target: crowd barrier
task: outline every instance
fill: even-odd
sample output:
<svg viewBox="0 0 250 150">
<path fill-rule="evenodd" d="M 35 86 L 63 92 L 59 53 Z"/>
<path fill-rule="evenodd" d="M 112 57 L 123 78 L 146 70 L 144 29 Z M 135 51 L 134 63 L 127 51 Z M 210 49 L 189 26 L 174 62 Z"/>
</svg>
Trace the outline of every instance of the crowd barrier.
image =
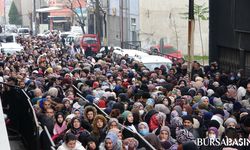
<svg viewBox="0 0 250 150">
<path fill-rule="evenodd" d="M 0 84 L 3 84 L 4 86 L 8 86 L 10 90 L 1 94 L 2 103 L 4 103 L 8 105 L 8 109 L 4 110 L 11 122 L 6 127 L 7 129 L 10 128 L 14 130 L 19 134 L 21 135 L 23 143 L 28 150 L 40 150 L 39 147 L 39 126 L 36 115 L 31 103 L 30 104 L 30 99 L 28 95 L 25 92 L 25 91 L 16 86 L 6 84 L 6 83 L 1 82 Z"/>
<path fill-rule="evenodd" d="M 142 148 L 143 147 L 147 149 L 148 150 L 156 150 L 144 137 L 139 134 L 140 133 L 134 132 L 132 131 L 122 124 L 119 123 L 119 127 L 120 125 L 121 129 L 126 130 L 123 132 L 129 133 L 127 134 L 132 136 L 130 137 L 133 137 L 138 140 L 139 144 L 139 148 Z M 98 113 L 102 114 L 108 121 L 110 118 L 108 114 L 106 113 L 101 109 L 94 103 L 93 102 L 93 106 L 97 109 Z M 78 96 L 88 103 L 90 102 L 87 99 L 83 97 L 81 91 L 74 85 L 72 85 L 72 86 L 76 92 L 77 96 Z"/>
</svg>

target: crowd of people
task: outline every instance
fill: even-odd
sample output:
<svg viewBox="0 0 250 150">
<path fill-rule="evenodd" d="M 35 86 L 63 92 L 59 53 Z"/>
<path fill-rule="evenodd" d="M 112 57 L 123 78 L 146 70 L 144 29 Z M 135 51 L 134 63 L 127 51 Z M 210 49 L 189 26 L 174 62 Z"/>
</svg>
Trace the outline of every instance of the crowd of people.
<svg viewBox="0 0 250 150">
<path fill-rule="evenodd" d="M 47 38 L 34 37 L 17 39 L 24 47 L 24 52 L 11 55 L 1 55 L 0 75 L 2 81 L 18 86 L 26 91 L 30 98 L 41 126 L 46 126 L 58 150 L 126 150 L 145 149 L 140 138 L 133 137 L 131 133 L 139 134 L 157 150 L 226 149 L 249 149 L 246 147 L 237 145 L 199 146 L 196 143 L 197 138 L 209 139 L 226 139 L 238 140 L 241 138 L 250 139 L 250 81 L 244 74 L 244 69 L 237 72 L 229 72 L 220 69 L 219 65 L 215 62 L 203 67 L 195 60 L 192 65 L 192 71 L 189 73 L 185 64 L 173 64 L 170 69 L 163 65 L 150 71 L 140 63 L 127 57 L 123 57 L 115 63 L 112 59 L 112 49 L 98 59 L 93 56 L 85 57 L 84 51 L 71 45 L 66 47 L 62 44 L 58 35 Z M 72 85 L 79 89 L 84 99 L 77 95 Z M 41 136 L 41 146 L 46 150 L 46 146 Z M 98 111 L 100 107 L 109 117 Z"/>
</svg>

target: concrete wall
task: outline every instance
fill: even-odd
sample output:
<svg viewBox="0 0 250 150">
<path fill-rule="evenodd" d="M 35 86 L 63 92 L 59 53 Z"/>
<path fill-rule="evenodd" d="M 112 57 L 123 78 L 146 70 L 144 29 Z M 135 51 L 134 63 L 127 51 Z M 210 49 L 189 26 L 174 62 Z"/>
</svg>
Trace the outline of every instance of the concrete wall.
<svg viewBox="0 0 250 150">
<path fill-rule="evenodd" d="M 139 36 L 142 43 L 143 48 L 147 49 L 151 46 L 159 43 L 160 38 L 164 38 L 165 44 L 169 44 L 174 46 L 181 50 L 185 54 L 187 54 L 188 26 L 188 20 L 183 18 L 184 16 L 180 14 L 188 12 L 188 1 L 180 0 L 140 0 L 140 27 Z M 202 51 L 199 32 L 198 26 L 198 22 L 196 20 L 195 31 L 195 40 L 194 51 L 195 55 L 202 55 Z M 208 21 L 202 21 L 202 34 L 204 47 L 205 51 L 204 55 L 208 55 Z M 198 4 L 202 4 L 206 2 L 207 6 L 208 4 L 207 0 L 201 0 L 199 1 L 194 1 Z"/>
<path fill-rule="evenodd" d="M 121 39 L 122 23 L 123 25 L 123 41 L 130 41 L 132 40 L 131 27 L 131 18 L 135 18 L 136 20 L 136 31 L 138 31 L 140 26 L 139 25 L 139 0 L 106 0 L 102 0 L 102 6 L 104 10 L 108 12 L 107 21 L 107 30 L 108 38 L 107 36 L 108 44 L 108 45 L 115 46 L 121 46 Z M 121 2 L 123 1 L 123 21 L 121 16 L 122 12 L 120 8 L 121 8 Z"/>
</svg>

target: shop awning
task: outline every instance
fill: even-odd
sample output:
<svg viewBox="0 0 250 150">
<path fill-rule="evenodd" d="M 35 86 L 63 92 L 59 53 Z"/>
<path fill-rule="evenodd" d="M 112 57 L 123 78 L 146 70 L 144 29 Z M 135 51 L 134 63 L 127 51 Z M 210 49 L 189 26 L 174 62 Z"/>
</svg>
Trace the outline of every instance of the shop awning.
<svg viewBox="0 0 250 150">
<path fill-rule="evenodd" d="M 42 12 L 40 13 L 45 12 L 49 12 L 57 10 L 61 10 L 63 8 L 59 7 L 46 7 L 48 8 L 44 8 L 36 9 L 36 12 Z"/>
</svg>

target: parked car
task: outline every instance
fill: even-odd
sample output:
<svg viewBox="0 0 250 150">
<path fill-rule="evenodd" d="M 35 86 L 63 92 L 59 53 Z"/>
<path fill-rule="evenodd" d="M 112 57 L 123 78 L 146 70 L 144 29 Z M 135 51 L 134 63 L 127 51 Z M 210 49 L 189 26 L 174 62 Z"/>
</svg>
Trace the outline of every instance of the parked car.
<svg viewBox="0 0 250 150">
<path fill-rule="evenodd" d="M 155 71 L 154 70 L 157 66 L 159 69 L 162 65 L 165 66 L 167 72 L 172 66 L 172 64 L 173 64 L 171 60 L 165 57 L 154 55 L 149 55 L 147 56 L 139 56 L 139 58 L 137 60 L 140 62 L 147 68 L 151 71 Z"/>
<path fill-rule="evenodd" d="M 20 37 L 21 36 L 25 37 L 30 35 L 30 29 L 28 28 L 18 28 L 17 33 Z"/>
<path fill-rule="evenodd" d="M 105 54 L 105 49 L 106 47 L 102 47 L 98 53 L 96 54 L 96 58 L 102 58 Z M 122 48 L 121 47 L 113 46 L 113 48 L 112 46 L 113 50 L 121 50 Z M 111 48 L 110 46 L 106 48 L 108 49 L 109 52 Z"/>
<path fill-rule="evenodd" d="M 68 35 L 65 39 L 65 43 L 68 47 L 70 44 L 71 43 L 72 43 L 77 46 L 78 45 L 80 45 L 80 41 L 82 37 L 82 34 L 72 34 Z"/>
<path fill-rule="evenodd" d="M 134 60 L 138 60 L 141 58 L 138 56 L 149 56 L 149 54 L 138 50 L 130 49 L 116 49 L 118 50 L 114 50 L 113 53 L 112 58 L 114 62 L 115 60 L 115 62 L 122 58 L 123 57 L 127 54 L 129 58 Z"/>
<path fill-rule="evenodd" d="M 170 45 L 164 45 L 163 49 L 162 50 L 161 52 L 160 49 L 160 45 L 158 45 L 150 47 L 150 50 L 151 54 L 158 55 L 165 57 L 171 60 L 175 63 L 177 62 L 182 63 L 186 62 L 185 61 L 183 56 L 181 50 L 179 50 L 176 48 Z"/>
<path fill-rule="evenodd" d="M 47 38 L 51 36 L 52 34 L 50 30 L 48 30 L 44 32 L 37 35 L 39 37 Z"/>
<path fill-rule="evenodd" d="M 21 52 L 23 49 L 23 47 L 18 43 L 16 43 L 16 40 L 17 34 L 12 33 L 8 33 L 6 34 L 0 34 L 0 49 L 2 54 L 12 54 Z"/>
<path fill-rule="evenodd" d="M 100 39 L 98 35 L 94 34 L 86 34 L 82 36 L 81 43 L 81 48 L 85 50 L 85 52 L 87 48 L 90 47 L 92 48 L 92 52 L 94 52 L 96 54 L 99 52 L 101 45 Z"/>
<path fill-rule="evenodd" d="M 65 38 L 69 35 L 74 34 L 71 32 L 61 32 L 59 35 L 60 38 Z"/>
</svg>

